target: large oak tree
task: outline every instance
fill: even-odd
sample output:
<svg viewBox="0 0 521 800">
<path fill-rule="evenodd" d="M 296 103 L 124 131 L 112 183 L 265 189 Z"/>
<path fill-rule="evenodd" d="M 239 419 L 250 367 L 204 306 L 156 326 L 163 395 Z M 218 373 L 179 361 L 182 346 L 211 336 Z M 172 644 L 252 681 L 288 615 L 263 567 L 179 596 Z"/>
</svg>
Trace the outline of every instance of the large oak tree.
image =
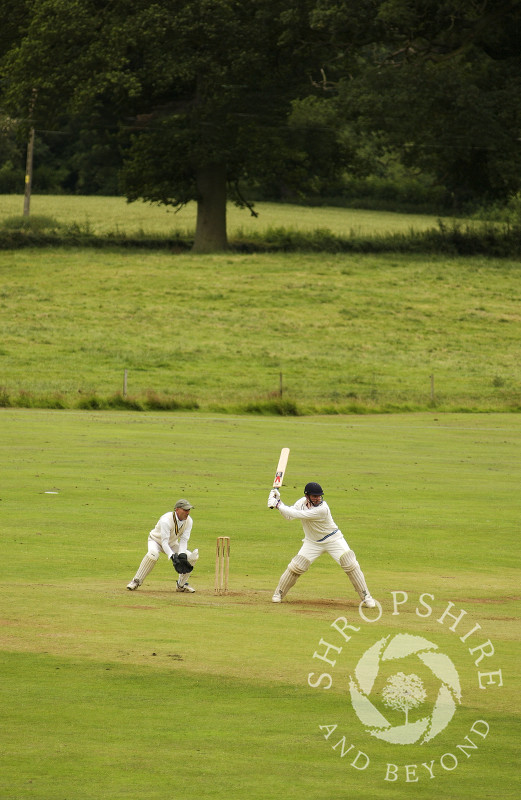
<svg viewBox="0 0 521 800">
<path fill-rule="evenodd" d="M 142 199 L 176 207 L 194 199 L 197 203 L 195 249 L 202 251 L 226 248 L 226 201 L 230 198 L 244 205 L 240 182 L 275 179 L 293 191 L 343 168 L 343 153 L 332 124 L 323 124 L 326 114 L 303 114 L 307 96 L 324 94 L 320 81 L 322 67 L 333 54 L 324 35 L 313 31 L 308 20 L 314 4 L 311 0 L 255 0 L 114 0 L 110 4 L 96 0 L 35 0 L 27 5 L 25 24 L 3 61 L 3 73 L 8 85 L 4 96 L 14 112 L 32 107 L 37 127 L 59 125 L 61 119 L 92 120 L 93 127 L 118 124 L 124 153 L 123 188 L 129 200 Z"/>
</svg>

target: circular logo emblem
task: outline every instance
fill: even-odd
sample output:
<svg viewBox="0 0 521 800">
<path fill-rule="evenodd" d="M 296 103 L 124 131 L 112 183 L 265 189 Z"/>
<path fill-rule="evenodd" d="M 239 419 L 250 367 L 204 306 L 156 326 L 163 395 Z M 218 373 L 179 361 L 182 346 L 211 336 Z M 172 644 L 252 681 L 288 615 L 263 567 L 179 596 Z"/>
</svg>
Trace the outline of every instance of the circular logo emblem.
<svg viewBox="0 0 521 800">
<path fill-rule="evenodd" d="M 420 740 L 422 744 L 432 739 L 448 725 L 456 709 L 455 699 L 461 703 L 461 691 L 458 673 L 450 658 L 438 651 L 438 646 L 422 637 L 406 634 L 398 634 L 392 637 L 388 636 L 381 639 L 364 652 L 355 669 L 355 680 L 350 675 L 350 694 L 354 711 L 371 735 L 393 744 L 411 744 Z M 378 690 L 384 705 L 405 715 L 405 723 L 393 726 L 369 698 L 376 695 L 375 685 L 379 676 L 382 682 L 383 667 L 389 662 L 405 659 L 414 655 L 419 663 L 426 666 L 439 685 L 437 696 L 430 714 L 409 723 L 409 711 L 426 704 L 427 694 L 422 680 L 416 673 L 399 671 L 388 676 L 385 685 Z"/>
</svg>

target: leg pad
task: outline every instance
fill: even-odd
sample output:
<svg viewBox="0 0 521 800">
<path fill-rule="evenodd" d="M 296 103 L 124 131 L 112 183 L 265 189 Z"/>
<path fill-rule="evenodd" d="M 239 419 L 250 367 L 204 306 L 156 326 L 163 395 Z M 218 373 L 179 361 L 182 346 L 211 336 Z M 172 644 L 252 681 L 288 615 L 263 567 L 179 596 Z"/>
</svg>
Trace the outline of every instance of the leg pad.
<svg viewBox="0 0 521 800">
<path fill-rule="evenodd" d="M 281 577 L 276 591 L 282 599 L 286 595 L 289 590 L 295 583 L 300 575 L 307 571 L 311 563 L 308 559 L 301 555 L 297 554 L 290 562 L 286 570 Z"/>
<path fill-rule="evenodd" d="M 141 585 L 146 577 L 156 564 L 157 558 L 153 558 L 148 552 L 143 559 L 141 563 L 135 576 L 135 580 Z"/>
<path fill-rule="evenodd" d="M 347 575 L 356 591 L 362 600 L 369 594 L 365 579 L 355 555 L 355 553 L 351 550 L 349 550 L 341 556 L 339 560 L 340 565 Z"/>
<path fill-rule="evenodd" d="M 311 562 L 305 557 L 301 555 L 297 554 L 291 561 L 288 566 L 288 569 L 296 575 L 299 576 L 308 570 L 311 564 Z"/>
</svg>

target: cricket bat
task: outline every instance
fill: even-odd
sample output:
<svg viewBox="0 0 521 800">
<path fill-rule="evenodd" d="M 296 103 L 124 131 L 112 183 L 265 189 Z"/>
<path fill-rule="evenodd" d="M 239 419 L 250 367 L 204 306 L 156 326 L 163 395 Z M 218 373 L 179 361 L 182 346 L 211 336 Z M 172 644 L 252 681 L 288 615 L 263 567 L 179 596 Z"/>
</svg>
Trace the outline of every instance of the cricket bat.
<svg viewBox="0 0 521 800">
<path fill-rule="evenodd" d="M 273 483 L 273 488 L 279 489 L 282 485 L 283 480 L 289 457 L 290 448 L 282 448 Z"/>
</svg>

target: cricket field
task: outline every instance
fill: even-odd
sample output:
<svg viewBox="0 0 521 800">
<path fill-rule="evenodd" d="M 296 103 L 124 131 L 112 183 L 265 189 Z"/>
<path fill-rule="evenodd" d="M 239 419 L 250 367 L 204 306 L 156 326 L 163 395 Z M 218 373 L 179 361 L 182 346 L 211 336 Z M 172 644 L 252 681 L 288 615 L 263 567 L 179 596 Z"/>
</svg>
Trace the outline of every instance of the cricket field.
<svg viewBox="0 0 521 800">
<path fill-rule="evenodd" d="M 351 797 L 478 800 L 518 798 L 519 664 L 519 560 L 521 416 L 517 414 L 417 414 L 286 418 L 189 412 L 147 413 L 6 408 L 0 410 L 2 550 L 1 672 L 2 707 L 0 796 L 5 800 L 244 800 L 346 800 Z M 336 522 L 356 554 L 378 607 L 364 611 L 343 571 L 325 555 L 300 579 L 280 606 L 270 602 L 279 577 L 301 545 L 302 529 L 265 506 L 282 446 L 292 448 L 281 495 L 288 504 L 299 498 L 307 481 L 320 481 Z M 190 580 L 196 594 L 176 593 L 173 567 L 163 555 L 138 592 L 125 590 L 146 551 L 147 533 L 181 496 L 194 503 L 191 544 L 201 554 Z M 229 592 L 221 597 L 213 593 L 216 537 L 231 536 Z"/>
</svg>

